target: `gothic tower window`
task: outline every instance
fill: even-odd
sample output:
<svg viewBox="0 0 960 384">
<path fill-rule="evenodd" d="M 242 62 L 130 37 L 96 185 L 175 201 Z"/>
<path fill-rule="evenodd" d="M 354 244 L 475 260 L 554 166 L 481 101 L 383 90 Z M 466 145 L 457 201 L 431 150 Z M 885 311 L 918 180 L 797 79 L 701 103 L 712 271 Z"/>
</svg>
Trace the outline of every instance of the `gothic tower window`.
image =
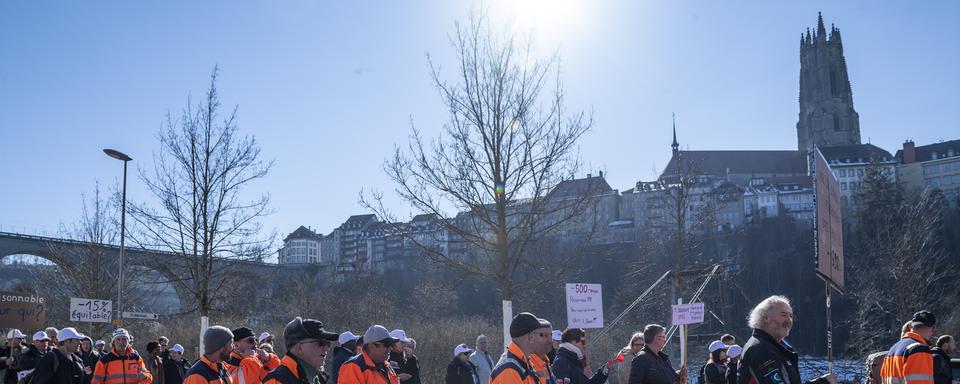
<svg viewBox="0 0 960 384">
<path fill-rule="evenodd" d="M 839 115 L 836 113 L 834 113 L 833 116 L 833 127 L 835 131 L 839 131 L 841 130 L 840 119 Z"/>
</svg>

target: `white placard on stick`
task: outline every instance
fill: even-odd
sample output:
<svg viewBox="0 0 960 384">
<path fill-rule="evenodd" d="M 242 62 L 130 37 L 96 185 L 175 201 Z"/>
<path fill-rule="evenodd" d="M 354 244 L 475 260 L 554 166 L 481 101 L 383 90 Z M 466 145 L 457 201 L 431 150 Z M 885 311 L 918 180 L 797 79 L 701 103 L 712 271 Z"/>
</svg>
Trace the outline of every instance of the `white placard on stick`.
<svg viewBox="0 0 960 384">
<path fill-rule="evenodd" d="M 675 325 L 691 324 L 702 323 L 704 320 L 704 303 L 691 303 L 689 304 L 672 305 L 672 324 Z"/>
<path fill-rule="evenodd" d="M 601 284 L 567 283 L 566 288 L 567 314 L 568 319 L 567 328 L 603 328 L 603 308 Z"/>
<path fill-rule="evenodd" d="M 100 322 L 107 323 L 111 322 L 112 316 L 112 301 L 106 300 L 79 298 L 70 298 L 70 307 L 69 320 L 77 322 Z"/>
</svg>

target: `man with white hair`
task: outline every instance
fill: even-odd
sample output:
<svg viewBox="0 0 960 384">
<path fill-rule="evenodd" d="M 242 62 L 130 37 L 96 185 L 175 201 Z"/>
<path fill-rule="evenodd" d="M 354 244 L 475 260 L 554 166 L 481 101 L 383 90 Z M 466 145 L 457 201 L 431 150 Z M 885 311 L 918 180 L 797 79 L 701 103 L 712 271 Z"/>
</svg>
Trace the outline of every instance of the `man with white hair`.
<svg viewBox="0 0 960 384">
<path fill-rule="evenodd" d="M 798 354 L 784 341 L 791 331 L 793 324 L 793 312 L 789 300 L 783 296 L 770 296 L 753 308 L 748 318 L 748 324 L 753 330 L 752 336 L 744 346 L 740 363 L 737 372 L 737 384 L 801 384 L 800 374 L 798 368 Z M 835 376 L 831 373 L 812 380 L 808 384 L 837 384 Z"/>
<path fill-rule="evenodd" d="M 487 351 L 488 343 L 487 336 L 482 334 L 477 337 L 475 347 L 476 349 L 469 355 L 469 361 L 477 367 L 476 371 L 478 376 L 482 383 L 486 383 L 489 379 L 494 364 L 489 352 Z"/>
</svg>

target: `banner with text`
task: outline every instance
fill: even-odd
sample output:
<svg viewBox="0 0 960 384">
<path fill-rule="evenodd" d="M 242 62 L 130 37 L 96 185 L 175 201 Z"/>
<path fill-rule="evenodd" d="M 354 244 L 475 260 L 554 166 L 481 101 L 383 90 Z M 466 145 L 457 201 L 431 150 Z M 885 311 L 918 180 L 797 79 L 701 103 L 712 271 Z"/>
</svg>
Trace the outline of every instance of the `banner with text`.
<svg viewBox="0 0 960 384">
<path fill-rule="evenodd" d="M 672 325 L 696 324 L 704 322 L 704 303 L 691 303 L 689 304 L 672 305 Z"/>
<path fill-rule="evenodd" d="M 568 320 L 567 328 L 603 328 L 603 309 L 601 284 L 566 283 L 567 316 Z"/>
<path fill-rule="evenodd" d="M 0 291 L 0 328 L 17 328 L 27 333 L 31 330 L 41 329 L 45 327 L 45 316 L 47 311 L 48 299 L 44 296 L 35 294 L 3 291 Z"/>
<path fill-rule="evenodd" d="M 79 298 L 70 298 L 70 310 L 69 317 L 70 321 L 81 322 L 100 322 L 107 323 L 111 322 L 112 316 L 112 301 L 106 300 Z"/>
</svg>

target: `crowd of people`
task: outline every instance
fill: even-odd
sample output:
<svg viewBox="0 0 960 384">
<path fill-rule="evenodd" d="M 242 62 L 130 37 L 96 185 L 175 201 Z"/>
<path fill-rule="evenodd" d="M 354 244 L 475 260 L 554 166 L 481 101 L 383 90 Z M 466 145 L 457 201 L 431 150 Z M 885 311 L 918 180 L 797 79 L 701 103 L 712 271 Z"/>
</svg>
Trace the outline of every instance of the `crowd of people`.
<svg viewBox="0 0 960 384">
<path fill-rule="evenodd" d="M 0 352 L 0 368 L 4 369 L 3 384 L 422 384 L 416 352 L 417 342 L 400 329 L 389 331 L 382 325 L 371 325 L 361 336 L 349 331 L 337 333 L 326 330 L 320 320 L 297 317 L 285 326 L 282 337 L 286 353 L 281 357 L 274 353 L 274 336 L 266 332 L 256 335 L 249 327 L 230 328 L 217 325 L 207 328 L 202 335 L 202 355 L 191 363 L 180 344 L 170 345 L 166 336 L 146 343 L 146 356 L 133 349 L 133 336 L 123 328 L 114 329 L 109 343 L 84 336 L 72 328 L 49 328 L 34 334 L 29 345 L 23 332 L 14 328 L 7 333 L 7 343 Z M 445 384 L 688 384 L 689 371 L 686 364 L 676 369 L 663 350 L 667 340 L 667 328 L 653 323 L 631 336 L 627 345 L 610 360 L 596 360 L 588 353 L 588 331 L 578 328 L 554 329 L 551 322 L 524 311 L 513 318 L 508 329 L 511 340 L 499 357 L 490 353 L 486 335 L 477 336 L 473 347 L 463 343 L 452 347 L 452 358 L 446 367 Z M 700 384 L 801 384 L 798 355 L 786 340 L 794 324 L 791 303 L 783 296 L 771 296 L 754 307 L 747 320 L 753 334 L 741 348 L 733 335 L 725 335 L 709 344 L 705 365 L 694 364 Z M 888 351 L 869 356 L 868 384 L 950 384 L 949 355 L 956 350 L 954 337 L 942 334 L 933 344 L 937 317 L 923 310 L 905 324 L 901 339 Z M 837 384 L 836 376 L 828 373 L 806 384 Z M 326 357 L 332 346 L 332 360 L 326 370 Z"/>
</svg>

